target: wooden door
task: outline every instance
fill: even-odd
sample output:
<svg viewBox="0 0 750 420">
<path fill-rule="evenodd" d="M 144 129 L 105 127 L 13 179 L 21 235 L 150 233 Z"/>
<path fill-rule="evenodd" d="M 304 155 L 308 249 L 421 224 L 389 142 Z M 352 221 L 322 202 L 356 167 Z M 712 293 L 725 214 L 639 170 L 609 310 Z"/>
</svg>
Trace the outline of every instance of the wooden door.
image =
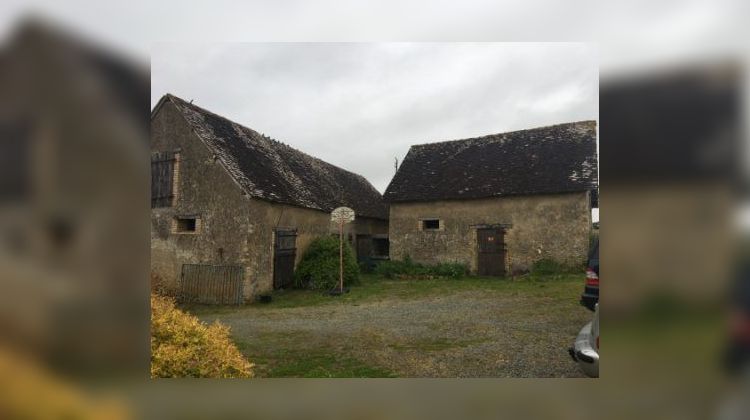
<svg viewBox="0 0 750 420">
<path fill-rule="evenodd" d="M 295 229 L 276 229 L 275 234 L 274 261 L 274 289 L 287 288 L 291 288 L 293 284 L 294 267 L 296 255 L 296 239 L 297 233 Z"/>
<path fill-rule="evenodd" d="M 482 228 L 477 230 L 478 250 L 478 274 L 484 276 L 505 276 L 505 259 L 504 230 L 496 228 Z"/>
</svg>

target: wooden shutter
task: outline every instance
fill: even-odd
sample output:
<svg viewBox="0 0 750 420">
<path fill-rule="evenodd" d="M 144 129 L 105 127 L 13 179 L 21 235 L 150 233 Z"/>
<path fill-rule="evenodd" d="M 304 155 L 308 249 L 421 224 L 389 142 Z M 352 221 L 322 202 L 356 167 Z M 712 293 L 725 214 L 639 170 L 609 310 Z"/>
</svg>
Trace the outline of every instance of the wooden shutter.
<svg viewBox="0 0 750 420">
<path fill-rule="evenodd" d="M 151 208 L 164 207 L 171 207 L 174 194 L 173 189 L 173 182 L 175 162 L 175 152 L 158 152 L 151 155 Z"/>
</svg>

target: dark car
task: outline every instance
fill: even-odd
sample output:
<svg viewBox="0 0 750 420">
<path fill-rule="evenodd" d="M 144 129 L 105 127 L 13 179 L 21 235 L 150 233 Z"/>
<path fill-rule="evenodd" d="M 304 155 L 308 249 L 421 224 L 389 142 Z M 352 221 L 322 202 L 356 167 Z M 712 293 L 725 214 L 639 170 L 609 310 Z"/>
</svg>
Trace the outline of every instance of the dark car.
<svg viewBox="0 0 750 420">
<path fill-rule="evenodd" d="M 584 292 L 581 296 L 580 304 L 593 311 L 599 299 L 599 239 L 597 238 L 591 248 L 587 261 L 586 276 L 585 281 Z"/>
<path fill-rule="evenodd" d="M 740 374 L 747 371 L 750 367 L 750 261 L 742 261 L 736 273 L 734 281 L 730 290 L 729 331 L 729 340 L 725 356 L 726 366 L 731 374 Z"/>
</svg>

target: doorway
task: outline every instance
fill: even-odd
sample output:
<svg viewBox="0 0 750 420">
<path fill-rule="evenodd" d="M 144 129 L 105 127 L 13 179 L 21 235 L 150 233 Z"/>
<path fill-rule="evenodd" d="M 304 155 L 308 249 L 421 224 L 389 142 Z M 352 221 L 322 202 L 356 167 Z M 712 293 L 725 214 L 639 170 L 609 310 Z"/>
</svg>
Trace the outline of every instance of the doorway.
<svg viewBox="0 0 750 420">
<path fill-rule="evenodd" d="M 501 228 L 477 228 L 478 254 L 478 265 L 477 274 L 481 276 L 505 276 L 505 244 L 504 239 L 505 231 Z"/>
<path fill-rule="evenodd" d="M 275 234 L 274 261 L 273 281 L 274 289 L 287 288 L 291 288 L 293 284 L 294 267 L 296 255 L 296 241 L 297 233 L 296 229 L 276 229 Z"/>
</svg>

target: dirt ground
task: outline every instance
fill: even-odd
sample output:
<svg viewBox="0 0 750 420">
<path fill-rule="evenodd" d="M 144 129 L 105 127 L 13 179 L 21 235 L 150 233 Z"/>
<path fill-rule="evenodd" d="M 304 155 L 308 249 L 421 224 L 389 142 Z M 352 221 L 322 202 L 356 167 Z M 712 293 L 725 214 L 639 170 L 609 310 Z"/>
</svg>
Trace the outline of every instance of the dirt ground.
<svg viewBox="0 0 750 420">
<path fill-rule="evenodd" d="M 229 326 L 239 348 L 257 367 L 257 376 L 306 377 L 581 377 L 582 373 L 566 352 L 580 329 L 591 317 L 591 313 L 577 303 L 582 286 L 580 275 L 552 279 L 492 280 L 487 279 L 408 281 L 369 279 L 359 290 L 356 286 L 346 299 L 325 297 L 313 292 L 294 291 L 274 296 L 274 303 L 269 305 L 256 304 L 241 308 L 192 308 L 193 312 L 206 322 L 218 321 Z"/>
</svg>

